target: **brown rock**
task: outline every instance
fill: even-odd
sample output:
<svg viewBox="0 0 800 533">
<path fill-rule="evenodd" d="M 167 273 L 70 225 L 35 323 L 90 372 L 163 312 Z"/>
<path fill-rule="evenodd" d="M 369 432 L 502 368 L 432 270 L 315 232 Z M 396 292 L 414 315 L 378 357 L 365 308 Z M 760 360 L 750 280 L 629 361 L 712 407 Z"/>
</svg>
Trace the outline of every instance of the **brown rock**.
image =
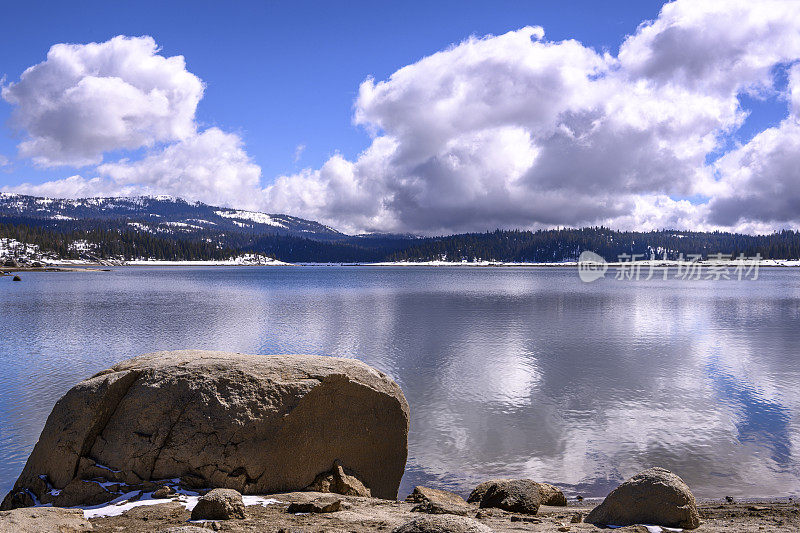
<svg viewBox="0 0 800 533">
<path fill-rule="evenodd" d="M 99 505 L 110 501 L 119 495 L 117 491 L 109 491 L 98 482 L 75 479 L 62 489 L 58 495 L 53 498 L 53 505 L 57 507 L 70 507 L 78 505 Z"/>
<path fill-rule="evenodd" d="M 464 516 L 468 514 L 471 510 L 466 501 L 460 496 L 454 493 L 438 489 L 434 489 L 422 486 L 416 486 L 412 493 L 407 496 L 406 501 L 419 504 L 412 508 L 412 512 L 422 512 L 430 514 L 450 514 Z"/>
<path fill-rule="evenodd" d="M 294 502 L 290 504 L 287 510 L 288 513 L 327 513 L 340 511 L 342 507 L 342 503 L 341 500 L 334 498 L 316 498 L 306 502 Z"/>
<path fill-rule="evenodd" d="M 371 497 L 371 491 L 358 478 L 356 473 L 349 469 L 342 466 L 337 459 L 329 471 L 321 473 L 315 478 L 314 482 L 304 489 L 308 491 L 367 497 Z"/>
<path fill-rule="evenodd" d="M 169 498 L 174 495 L 175 495 L 176 491 L 171 487 L 167 485 L 164 485 L 152 492 L 152 498 L 157 499 L 165 499 Z"/>
<path fill-rule="evenodd" d="M 601 526 L 609 525 L 622 526 L 637 524 L 647 524 L 688 529 L 698 528 L 700 522 L 695 500 L 690 490 L 680 477 L 669 471 L 662 468 L 652 468 L 637 474 L 612 491 L 599 506 L 593 509 L 585 519 L 585 522 Z"/>
<path fill-rule="evenodd" d="M 245 519 L 245 507 L 242 499 L 242 495 L 237 491 L 232 489 L 215 489 L 200 497 L 195 507 L 192 509 L 191 520 L 225 520 L 237 518 L 241 519 Z"/>
<path fill-rule="evenodd" d="M 483 508 L 492 507 L 523 514 L 537 514 L 541 499 L 538 483 L 527 479 L 510 480 L 504 479 L 498 479 L 485 482 L 478 485 L 469 496 L 467 502 L 477 502 Z"/>
<path fill-rule="evenodd" d="M 405 523 L 393 530 L 393 533 L 491 533 L 492 530 L 487 526 L 473 519 L 465 517 L 449 515 L 431 515 L 418 518 Z"/>
<path fill-rule="evenodd" d="M 551 506 L 567 506 L 567 499 L 560 489 L 550 484 L 544 483 L 538 483 L 541 499 L 541 504 Z"/>
<path fill-rule="evenodd" d="M 79 383 L 57 402 L 24 469 L 2 506 L 3 510 L 23 503 L 20 494 L 28 490 L 39 497 L 34 486 L 40 475 L 46 475 L 54 489 L 62 489 L 74 480 L 92 479 L 98 472 L 83 471 L 95 462 L 103 466 L 114 479 L 132 485 L 159 479 L 180 478 L 184 486 L 232 488 L 252 495 L 305 489 L 337 459 L 355 472 L 374 497 L 395 499 L 407 456 L 408 405 L 399 387 L 388 377 L 358 360 L 316 356 L 263 356 L 197 351 L 153 353 L 128 360 Z"/>
<path fill-rule="evenodd" d="M 420 486 L 418 486 L 406 497 L 406 501 L 419 503 L 426 502 L 432 502 L 446 504 L 467 506 L 467 502 L 460 496 L 452 492 Z"/>
<path fill-rule="evenodd" d="M 0 512 L 0 531 L 11 533 L 79 533 L 93 530 L 91 523 L 84 518 L 82 509 L 66 509 L 54 507 L 39 507 L 37 508 L 26 508 Z"/>
</svg>

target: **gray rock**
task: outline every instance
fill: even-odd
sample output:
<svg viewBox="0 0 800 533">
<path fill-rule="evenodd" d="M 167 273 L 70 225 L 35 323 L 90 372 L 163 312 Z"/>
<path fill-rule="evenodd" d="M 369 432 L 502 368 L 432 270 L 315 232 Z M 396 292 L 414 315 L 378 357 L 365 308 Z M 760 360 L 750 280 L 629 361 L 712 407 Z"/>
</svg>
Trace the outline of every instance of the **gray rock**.
<svg viewBox="0 0 800 533">
<path fill-rule="evenodd" d="M 481 508 L 497 508 L 512 512 L 532 515 L 537 513 L 541 502 L 541 496 L 538 483 L 528 479 L 511 480 L 507 479 L 498 479 L 481 483 L 471 493 L 467 502 L 477 502 Z"/>
<path fill-rule="evenodd" d="M 84 518 L 82 509 L 66 509 L 54 507 L 39 507 L 37 508 L 24 508 L 0 512 L 0 531 L 11 533 L 78 533 L 92 531 L 93 527 L 89 521 Z"/>
<path fill-rule="evenodd" d="M 311 485 L 305 488 L 306 491 L 329 493 L 334 493 L 353 496 L 371 497 L 371 490 L 364 485 L 358 478 L 355 472 L 342 466 L 340 461 L 336 460 L 330 470 L 319 474 Z"/>
<path fill-rule="evenodd" d="M 245 508 L 241 494 L 237 491 L 232 489 L 214 489 L 209 492 L 200 498 L 195 506 L 192 510 L 191 517 L 192 520 L 225 520 L 237 518 L 241 519 L 245 519 Z"/>
<path fill-rule="evenodd" d="M 12 279 L 12 281 L 21 281 L 21 277 L 19 275 L 15 275 Z"/>
<path fill-rule="evenodd" d="M 492 530 L 487 526 L 473 519 L 465 517 L 449 515 L 431 515 L 418 518 L 405 523 L 393 530 L 393 533 L 491 533 Z"/>
<path fill-rule="evenodd" d="M 290 504 L 287 510 L 288 513 L 328 513 L 340 511 L 342 508 L 342 503 L 340 499 L 332 498 L 316 498 L 306 502 L 294 502 Z"/>
<path fill-rule="evenodd" d="M 41 498 L 40 475 L 45 475 L 54 489 L 62 489 L 75 480 L 95 479 L 100 464 L 110 480 L 135 486 L 147 481 L 180 477 L 182 486 L 231 488 L 251 495 L 303 490 L 336 461 L 358 473 L 358 478 L 374 497 L 395 499 L 406 461 L 409 408 L 400 388 L 387 376 L 357 360 L 317 356 L 264 356 L 198 351 L 152 353 L 120 363 L 76 385 L 57 402 L 38 441 L 14 487 L 0 507 L 6 509 L 20 505 L 26 490 Z"/>
<path fill-rule="evenodd" d="M 608 525 L 623 526 L 638 524 L 646 524 L 688 529 L 697 528 L 700 524 L 699 515 L 694 497 L 688 487 L 679 476 L 663 468 L 652 468 L 637 474 L 612 491 L 601 504 L 592 510 L 585 518 L 584 522 L 602 526 Z"/>
</svg>

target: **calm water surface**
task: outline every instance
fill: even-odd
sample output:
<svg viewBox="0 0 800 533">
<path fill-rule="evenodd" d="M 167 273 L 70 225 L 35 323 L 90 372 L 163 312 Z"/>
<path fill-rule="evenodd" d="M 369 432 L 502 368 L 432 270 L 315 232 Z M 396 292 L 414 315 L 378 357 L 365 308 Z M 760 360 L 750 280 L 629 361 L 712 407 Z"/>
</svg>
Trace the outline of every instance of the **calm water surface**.
<svg viewBox="0 0 800 533">
<path fill-rule="evenodd" d="M 125 358 L 155 350 L 196 348 L 258 353 L 310 353 L 359 358 L 392 376 L 402 386 L 412 410 L 409 456 L 401 497 L 416 484 L 427 484 L 466 493 L 479 481 L 494 477 L 526 477 L 557 483 L 571 493 L 600 497 L 620 481 L 646 466 L 661 465 L 679 473 L 700 497 L 792 495 L 800 493 L 800 271 L 762 269 L 758 281 L 602 281 L 581 284 L 574 268 L 215 267 L 183 268 L 125 268 L 109 272 L 23 274 L 22 284 L 0 277 L 0 490 L 4 494 L 15 481 L 55 401 L 78 381 Z"/>
</svg>

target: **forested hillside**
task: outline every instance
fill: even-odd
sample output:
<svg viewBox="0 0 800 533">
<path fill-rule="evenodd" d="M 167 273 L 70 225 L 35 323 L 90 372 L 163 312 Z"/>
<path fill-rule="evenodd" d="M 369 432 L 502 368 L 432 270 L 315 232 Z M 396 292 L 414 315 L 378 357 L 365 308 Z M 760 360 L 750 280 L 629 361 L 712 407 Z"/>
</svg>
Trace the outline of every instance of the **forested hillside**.
<svg viewBox="0 0 800 533">
<path fill-rule="evenodd" d="M 263 254 L 286 262 L 316 262 L 327 263 L 444 260 L 448 261 L 557 262 L 575 260 L 583 250 L 592 251 L 611 261 L 625 255 L 677 259 L 680 255 L 699 254 L 705 257 L 719 253 L 730 255 L 744 254 L 749 257 L 758 254 L 765 258 L 800 259 L 800 232 L 787 231 L 761 236 L 726 233 L 685 232 L 681 231 L 621 232 L 602 227 L 535 231 L 497 231 L 424 238 L 391 235 L 365 237 L 343 236 L 337 240 L 308 238 L 276 233 L 263 234 L 230 232 L 206 228 L 191 231 L 157 232 L 142 230 L 123 220 L 61 220 L 0 216 L 0 236 L 35 245 L 62 258 L 96 257 L 101 259 L 220 260 L 247 253 Z"/>
</svg>

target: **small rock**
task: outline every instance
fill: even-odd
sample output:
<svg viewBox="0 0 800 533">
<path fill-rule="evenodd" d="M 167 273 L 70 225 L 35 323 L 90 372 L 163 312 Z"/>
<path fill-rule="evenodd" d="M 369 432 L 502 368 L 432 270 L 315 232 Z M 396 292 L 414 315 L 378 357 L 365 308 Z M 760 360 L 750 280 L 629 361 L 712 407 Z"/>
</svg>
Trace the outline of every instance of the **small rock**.
<svg viewBox="0 0 800 533">
<path fill-rule="evenodd" d="M 421 486 L 417 486 L 406 498 L 406 502 L 415 502 L 420 503 L 426 501 L 441 503 L 446 503 L 456 505 L 466 505 L 467 503 L 462 497 L 454 493 L 448 491 Z"/>
<path fill-rule="evenodd" d="M 538 483 L 528 479 L 510 480 L 499 479 L 485 482 L 478 485 L 469 496 L 467 502 L 478 502 L 481 508 L 492 507 L 499 508 L 507 511 L 525 514 L 537 514 L 540 505 L 541 497 Z"/>
<path fill-rule="evenodd" d="M 109 491 L 98 482 L 75 479 L 65 486 L 53 500 L 53 507 L 70 507 L 78 505 L 99 505 L 110 501 L 119 495 L 118 493 Z"/>
<path fill-rule="evenodd" d="M 468 505 L 455 505 L 444 503 L 425 501 L 418 504 L 411 509 L 411 512 L 420 512 L 430 514 L 449 514 L 462 516 L 466 516 L 471 510 Z"/>
<path fill-rule="evenodd" d="M 481 519 L 493 516 L 493 513 L 491 509 L 479 509 L 476 514 L 476 518 Z"/>
<path fill-rule="evenodd" d="M 561 526 L 556 529 L 560 532 L 567 532 L 571 530 L 571 527 L 567 526 Z"/>
<path fill-rule="evenodd" d="M 19 275 L 15 275 L 12 279 L 12 281 L 21 281 L 21 277 Z"/>
<path fill-rule="evenodd" d="M 581 523 L 583 520 L 583 513 L 579 512 L 573 514 L 570 520 L 571 523 Z"/>
<path fill-rule="evenodd" d="M 242 499 L 242 495 L 237 491 L 232 489 L 214 489 L 199 499 L 197 504 L 192 511 L 191 516 L 191 520 L 225 520 L 235 518 L 245 519 L 245 507 Z"/>
<path fill-rule="evenodd" d="M 612 491 L 599 506 L 595 507 L 585 519 L 585 522 L 600 526 L 612 525 L 623 526 L 638 524 L 648 524 L 687 529 L 695 529 L 701 524 L 694 496 L 680 477 L 669 471 L 662 468 L 652 468 L 637 474 Z"/>
<path fill-rule="evenodd" d="M 51 507 L 39 507 L 37 508 L 24 508 L 0 512 L 0 531 L 11 533 L 79 533 L 92 531 L 93 527 L 89 521 L 85 519 L 81 509 L 67 509 Z"/>
<path fill-rule="evenodd" d="M 491 533 L 491 529 L 485 525 L 473 519 L 465 517 L 449 515 L 431 515 L 414 519 L 401 525 L 393 530 L 393 533 Z"/>
<path fill-rule="evenodd" d="M 306 488 L 305 491 L 310 491 L 328 493 L 335 493 L 345 495 L 371 497 L 371 491 L 358 478 L 356 473 L 342 466 L 337 459 L 330 470 L 317 475 L 313 483 Z"/>
<path fill-rule="evenodd" d="M 729 503 L 733 503 L 734 501 L 734 499 L 730 496 L 725 496 L 725 500 Z"/>
<path fill-rule="evenodd" d="M 518 522 L 537 523 L 541 523 L 541 520 L 537 518 L 525 516 L 523 516 L 514 515 L 510 517 L 510 521 L 513 522 Z"/>
<path fill-rule="evenodd" d="M 288 513 L 327 513 L 336 512 L 341 510 L 341 500 L 330 498 L 317 498 L 308 502 L 295 502 L 290 504 L 287 510 Z"/>
<path fill-rule="evenodd" d="M 431 514 L 449 514 L 466 516 L 471 509 L 462 497 L 454 493 L 442 490 L 429 488 L 422 486 L 417 486 L 412 493 L 407 496 L 406 501 L 419 503 L 412 510 L 412 512 L 423 512 Z"/>
<path fill-rule="evenodd" d="M 551 484 L 543 483 L 538 483 L 540 493 L 541 497 L 540 502 L 542 505 L 555 506 L 567 506 L 567 499 L 561 490 Z"/>
<path fill-rule="evenodd" d="M 576 498 L 577 501 L 582 501 L 584 500 L 583 496 L 579 495 L 577 495 Z"/>
<path fill-rule="evenodd" d="M 157 499 L 165 499 L 169 498 L 177 492 L 173 488 L 167 485 L 164 485 L 152 492 L 152 498 Z"/>
</svg>

